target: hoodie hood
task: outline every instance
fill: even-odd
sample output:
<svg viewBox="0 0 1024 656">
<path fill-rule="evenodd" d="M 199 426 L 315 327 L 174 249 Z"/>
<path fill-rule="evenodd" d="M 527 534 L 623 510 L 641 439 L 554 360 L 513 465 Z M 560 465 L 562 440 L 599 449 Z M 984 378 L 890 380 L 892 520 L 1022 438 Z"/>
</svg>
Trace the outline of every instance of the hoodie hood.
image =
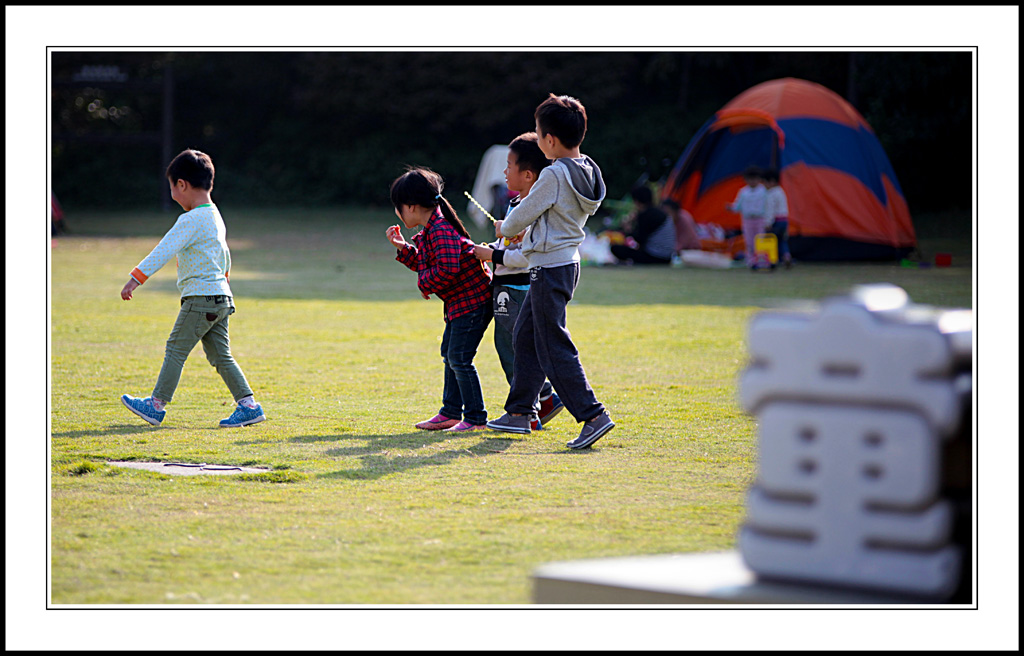
<svg viewBox="0 0 1024 656">
<path fill-rule="evenodd" d="M 522 250 L 530 268 L 561 266 L 579 261 L 578 247 L 585 237 L 584 226 L 589 217 L 595 215 L 605 197 L 606 189 L 600 168 L 591 158 L 584 155 L 579 158 L 559 158 L 543 169 L 528 195 L 507 214 L 501 228 L 502 234 L 515 235 L 529 225 L 530 229 L 523 242 Z"/>
<path fill-rule="evenodd" d="M 571 187 L 582 209 L 589 215 L 593 215 L 597 211 L 605 197 L 606 190 L 601 171 L 596 162 L 584 154 L 580 159 L 568 158 L 560 158 L 554 162 L 559 163 L 565 167 Z"/>
</svg>

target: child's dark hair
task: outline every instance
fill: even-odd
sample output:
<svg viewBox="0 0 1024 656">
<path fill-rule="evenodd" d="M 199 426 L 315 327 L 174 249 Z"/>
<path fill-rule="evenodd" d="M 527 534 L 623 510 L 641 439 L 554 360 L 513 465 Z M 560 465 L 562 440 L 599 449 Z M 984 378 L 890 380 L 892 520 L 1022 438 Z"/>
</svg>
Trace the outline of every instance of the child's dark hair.
<svg viewBox="0 0 1024 656">
<path fill-rule="evenodd" d="M 779 170 L 774 168 L 764 169 L 762 176 L 763 179 L 769 182 L 778 183 L 779 181 Z"/>
<path fill-rule="evenodd" d="M 393 181 L 390 188 L 390 195 L 391 201 L 395 208 L 401 212 L 401 205 L 416 205 L 428 208 L 439 206 L 444 217 L 461 236 L 472 239 L 452 206 L 442 195 L 444 186 L 442 177 L 438 174 L 429 169 L 421 167 L 409 167 L 405 173 Z"/>
<path fill-rule="evenodd" d="M 651 189 L 645 185 L 639 185 L 631 189 L 631 196 L 635 202 L 642 204 L 646 206 L 651 206 L 653 199 L 653 195 Z"/>
<path fill-rule="evenodd" d="M 166 177 L 174 184 L 179 180 L 184 180 L 194 187 L 208 191 L 212 189 L 215 172 L 215 168 L 209 155 L 200 151 L 192 149 L 186 149 L 177 155 L 171 162 L 166 171 Z"/>
<path fill-rule="evenodd" d="M 582 144 L 587 128 L 587 117 L 585 108 L 579 100 L 569 96 L 557 96 L 552 93 L 535 109 L 535 120 L 542 135 L 550 134 L 558 138 L 565 148 L 574 148 Z"/>
<path fill-rule="evenodd" d="M 763 177 L 764 173 L 762 169 L 758 166 L 754 165 L 750 165 L 744 169 L 743 176 L 745 178 L 759 178 Z"/>
<path fill-rule="evenodd" d="M 516 156 L 516 163 L 520 170 L 529 170 L 539 176 L 542 170 L 551 163 L 541 150 L 538 144 L 538 135 L 534 132 L 527 132 L 518 136 L 509 144 L 509 148 Z"/>
<path fill-rule="evenodd" d="M 661 206 L 669 208 L 672 212 L 677 211 L 681 208 L 680 207 L 679 203 L 673 199 L 669 198 L 661 201 Z"/>
</svg>

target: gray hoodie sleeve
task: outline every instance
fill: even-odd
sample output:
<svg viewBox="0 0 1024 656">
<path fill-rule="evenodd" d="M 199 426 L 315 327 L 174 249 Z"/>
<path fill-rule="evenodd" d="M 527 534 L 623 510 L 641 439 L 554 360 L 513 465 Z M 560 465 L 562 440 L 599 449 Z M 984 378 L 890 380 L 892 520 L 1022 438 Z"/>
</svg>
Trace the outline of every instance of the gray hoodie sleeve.
<svg viewBox="0 0 1024 656">
<path fill-rule="evenodd" d="M 544 168 L 527 196 L 521 200 L 513 213 L 501 224 L 501 233 L 508 238 L 514 236 L 533 223 L 547 210 L 557 202 L 559 187 L 557 178 L 552 165 Z"/>
<path fill-rule="evenodd" d="M 521 249 L 516 249 L 512 250 L 503 250 L 503 266 L 510 268 L 528 268 L 529 265 L 527 257 L 523 253 Z"/>
</svg>

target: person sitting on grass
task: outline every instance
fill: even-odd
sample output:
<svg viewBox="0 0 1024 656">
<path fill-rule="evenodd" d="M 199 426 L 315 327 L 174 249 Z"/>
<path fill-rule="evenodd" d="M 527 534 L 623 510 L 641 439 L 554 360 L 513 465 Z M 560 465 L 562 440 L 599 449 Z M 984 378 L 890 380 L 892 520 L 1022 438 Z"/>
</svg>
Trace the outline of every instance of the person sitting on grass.
<svg viewBox="0 0 1024 656">
<path fill-rule="evenodd" d="M 235 310 L 229 279 L 231 259 L 226 239 L 226 228 L 218 208 L 210 199 L 215 171 L 210 155 L 188 148 L 173 159 L 166 172 L 172 198 L 185 211 L 147 257 L 134 268 L 121 292 L 122 300 L 132 300 L 134 290 L 144 283 L 173 257 L 177 257 L 178 288 L 181 294 L 179 314 L 166 343 L 163 364 L 151 396 L 143 398 L 122 395 L 121 401 L 131 411 L 152 425 L 160 425 L 166 414 L 165 406 L 172 401 L 185 362 L 197 342 L 201 341 L 208 361 L 215 367 L 238 405 L 231 416 L 220 421 L 220 427 L 240 427 L 264 421 L 266 417 L 262 406 L 255 401 L 253 393 L 241 369 L 232 357 L 228 331 L 229 317 Z"/>
<path fill-rule="evenodd" d="M 448 200 L 443 197 L 443 181 L 440 175 L 426 168 L 412 168 L 392 182 L 390 190 L 391 201 L 403 226 L 409 229 L 421 227 L 410 243 L 406 242 L 397 224 L 386 228 L 387 240 L 398 249 L 396 259 L 417 274 L 417 285 L 424 299 L 434 293 L 443 300 L 445 326 L 441 343 L 441 354 L 444 365 L 442 406 L 437 415 L 415 425 L 418 429 L 460 432 L 484 429 L 487 419 L 481 384 L 473 360 L 492 317 L 491 302 L 491 273 L 474 255 L 475 244 Z"/>
<path fill-rule="evenodd" d="M 695 221 L 691 214 L 680 206 L 678 202 L 672 199 L 664 199 L 661 204 L 662 210 L 673 220 L 676 230 L 676 237 L 675 248 L 677 253 L 687 250 L 699 250 L 701 246 Z"/>
<path fill-rule="evenodd" d="M 636 247 L 625 244 L 612 244 L 611 253 L 620 261 L 635 264 L 669 264 L 675 251 L 676 234 L 674 221 L 659 208 L 653 206 L 653 193 L 649 187 L 642 185 L 630 190 L 637 213 L 628 221 L 629 227 L 626 232 L 626 237 L 635 240 Z"/>
</svg>

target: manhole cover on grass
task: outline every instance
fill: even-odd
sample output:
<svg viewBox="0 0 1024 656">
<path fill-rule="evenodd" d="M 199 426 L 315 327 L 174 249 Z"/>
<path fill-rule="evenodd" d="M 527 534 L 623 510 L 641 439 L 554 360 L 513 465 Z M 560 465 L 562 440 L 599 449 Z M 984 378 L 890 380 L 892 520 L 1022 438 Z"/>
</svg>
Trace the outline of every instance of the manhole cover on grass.
<svg viewBox="0 0 1024 656">
<path fill-rule="evenodd" d="M 265 473 L 272 470 L 269 468 L 263 468 L 245 467 L 219 464 L 197 463 L 179 463 L 120 461 L 107 461 L 107 465 L 152 471 L 175 475 L 228 475 L 246 473 Z"/>
</svg>

